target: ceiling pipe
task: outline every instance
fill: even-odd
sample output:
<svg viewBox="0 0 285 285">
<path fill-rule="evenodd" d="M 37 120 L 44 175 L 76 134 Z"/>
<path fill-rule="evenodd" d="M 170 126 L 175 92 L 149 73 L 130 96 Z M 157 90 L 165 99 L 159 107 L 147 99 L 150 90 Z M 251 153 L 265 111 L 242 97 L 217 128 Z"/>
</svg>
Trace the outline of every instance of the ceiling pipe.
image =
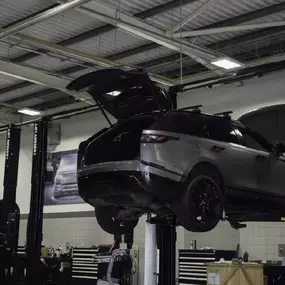
<svg viewBox="0 0 285 285">
<path fill-rule="evenodd" d="M 105 68 L 115 68 L 113 67 L 130 69 L 131 68 L 138 68 L 135 66 L 126 65 L 122 63 L 117 61 L 113 61 L 109 59 L 80 51 L 76 50 L 47 41 L 29 36 L 23 35 L 18 33 L 11 37 L 19 40 L 24 44 L 34 47 L 53 53 L 57 55 L 57 57 L 62 57 L 67 58 L 70 60 L 83 61 L 81 62 L 85 63 L 83 70 L 85 68 L 94 69 L 91 65 L 86 67 L 86 64 L 94 64 L 95 66 L 99 66 Z M 152 80 L 163 85 L 170 86 L 175 84 L 173 80 L 169 78 L 160 75 L 149 73 Z M 77 65 L 82 66 L 84 64 L 73 62 Z"/>
<path fill-rule="evenodd" d="M 59 90 L 72 96 L 88 105 L 94 105 L 94 101 L 92 97 L 88 93 L 84 92 L 73 92 L 65 88 L 70 82 L 70 80 L 66 79 L 37 70 L 33 68 L 28 67 L 2 60 L 0 60 L 0 74 L 4 74 L 19 79 L 28 81 L 39 85 L 48 87 Z"/>
<path fill-rule="evenodd" d="M 191 37 L 209 35 L 221 33 L 230 32 L 244 31 L 258 29 L 268 28 L 275 27 L 285 26 L 285 21 L 274 21 L 276 22 L 260 23 L 244 25 L 241 25 L 225 27 L 206 29 L 196 30 L 190 31 L 186 31 L 174 33 L 173 36 L 174 38 L 187 37 Z"/>
<path fill-rule="evenodd" d="M 124 12 L 120 11 L 116 8 L 108 5 L 102 1 L 92 1 L 75 10 L 101 21 L 111 24 L 124 31 L 133 35 L 156 43 L 170 49 L 186 54 L 210 69 L 213 69 L 213 65 L 211 65 L 211 61 L 217 58 L 223 57 L 223 55 L 214 51 L 188 42 L 184 40 L 177 41 L 168 36 L 166 31 L 152 24 L 150 24 L 135 17 L 131 16 Z"/>
<path fill-rule="evenodd" d="M 45 20 L 64 12 L 82 5 L 90 1 L 91 0 L 74 0 L 57 6 L 37 15 L 19 22 L 14 25 L 10 26 L 10 27 L 5 29 L 0 32 L 0 39 L 3 39 L 18 32 L 19 31 Z"/>
<path fill-rule="evenodd" d="M 208 9 L 218 1 L 220 0 L 208 0 L 206 3 L 201 6 L 187 17 L 181 21 L 171 28 L 170 33 L 171 34 L 172 34 L 176 31 L 180 29 L 186 24 L 194 19 Z"/>
</svg>

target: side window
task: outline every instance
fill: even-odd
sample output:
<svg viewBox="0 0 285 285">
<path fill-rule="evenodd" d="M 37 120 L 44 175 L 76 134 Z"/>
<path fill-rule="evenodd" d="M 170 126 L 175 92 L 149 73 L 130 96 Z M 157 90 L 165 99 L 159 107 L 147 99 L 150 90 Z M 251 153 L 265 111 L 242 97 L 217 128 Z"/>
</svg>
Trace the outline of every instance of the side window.
<svg viewBox="0 0 285 285">
<path fill-rule="evenodd" d="M 225 142 L 235 143 L 237 144 L 239 143 L 237 135 L 231 125 L 229 120 L 222 118 L 217 118 L 213 117 L 207 122 L 206 129 L 207 137 L 211 139 L 220 141 Z"/>
<path fill-rule="evenodd" d="M 158 130 L 171 132 L 191 135 L 199 137 L 205 137 L 205 124 L 206 116 L 199 114 L 195 114 L 190 112 L 175 111 L 169 112 L 161 119 L 152 125 L 151 130 Z"/>
<path fill-rule="evenodd" d="M 262 151 L 269 152 L 272 150 L 272 147 L 263 137 L 251 130 L 246 128 L 239 128 L 235 131 L 238 132 L 239 132 L 243 140 L 244 145 L 250 148 Z"/>
</svg>

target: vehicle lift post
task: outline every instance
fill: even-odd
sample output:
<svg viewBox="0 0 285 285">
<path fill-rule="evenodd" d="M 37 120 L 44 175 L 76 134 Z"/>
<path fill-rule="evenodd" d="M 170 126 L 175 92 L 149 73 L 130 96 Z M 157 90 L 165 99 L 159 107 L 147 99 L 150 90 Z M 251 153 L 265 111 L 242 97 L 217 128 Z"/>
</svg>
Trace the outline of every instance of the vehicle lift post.
<svg viewBox="0 0 285 285">
<path fill-rule="evenodd" d="M 176 228 L 177 224 L 175 215 L 170 217 L 162 219 L 156 217 L 148 218 L 147 223 L 154 224 L 156 225 L 156 239 L 157 247 L 159 250 L 158 271 L 158 285 L 176 285 Z M 152 267 L 146 266 L 145 262 L 145 276 L 150 276 L 153 274 L 155 274 L 153 266 Z M 146 256 L 151 256 L 152 253 L 147 254 L 147 251 L 152 250 L 152 246 L 148 246 L 146 243 Z M 154 279 L 149 278 L 145 285 L 153 285 Z M 146 226 L 146 230 L 154 231 L 153 227 Z M 148 233 L 146 231 L 146 236 L 153 236 L 152 232 Z"/>
<path fill-rule="evenodd" d="M 15 273 L 16 272 L 14 264 L 16 263 L 18 245 L 20 213 L 18 205 L 16 203 L 16 193 L 18 174 L 19 155 L 20 149 L 21 129 L 13 125 L 12 125 L 7 129 L 5 162 L 4 177 L 4 182 L 3 184 L 4 188 L 2 204 L 0 215 L 0 280 L 6 285 L 15 283 Z M 15 269 L 11 272 L 12 267 Z"/>
<path fill-rule="evenodd" d="M 40 277 L 39 269 L 41 262 L 41 250 L 43 222 L 44 191 L 44 184 L 46 175 L 47 153 L 48 121 L 44 119 L 34 124 L 33 153 L 32 166 L 31 189 L 30 212 L 28 220 L 27 235 L 27 246 L 26 251 L 28 259 L 27 275 L 25 284 L 30 285 L 40 285 L 39 281 Z"/>
</svg>

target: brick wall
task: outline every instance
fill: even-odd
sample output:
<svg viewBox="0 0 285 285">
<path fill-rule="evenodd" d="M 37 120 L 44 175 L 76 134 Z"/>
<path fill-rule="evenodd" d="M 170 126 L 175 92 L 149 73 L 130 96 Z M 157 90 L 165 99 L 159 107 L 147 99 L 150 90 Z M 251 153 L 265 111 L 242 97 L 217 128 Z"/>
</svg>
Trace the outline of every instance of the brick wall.
<svg viewBox="0 0 285 285">
<path fill-rule="evenodd" d="M 285 224 L 280 222 L 252 222 L 247 224 L 247 228 L 240 230 L 240 242 L 242 255 L 246 250 L 249 254 L 250 259 L 257 260 L 281 260 L 278 256 L 278 244 L 285 244 Z"/>
<path fill-rule="evenodd" d="M 217 227 L 213 230 L 209 232 L 203 233 L 196 233 L 185 231 L 185 235 L 184 239 L 185 249 L 190 248 L 190 240 L 197 240 L 197 249 L 204 247 L 214 247 L 215 249 L 236 250 L 237 246 L 240 241 L 240 235 L 239 231 L 235 230 L 236 229 L 231 228 L 228 222 L 220 222 Z"/>
<path fill-rule="evenodd" d="M 95 217 L 73 217 L 71 218 L 45 218 L 43 228 L 43 245 L 47 246 L 47 247 L 51 246 L 58 247 L 59 245 L 64 246 L 66 242 L 67 242 L 74 246 L 89 246 L 103 244 L 112 244 L 113 242 L 112 236 L 102 230 L 98 225 Z M 20 238 L 19 243 L 22 244 L 26 241 L 26 233 L 27 219 L 22 219 L 20 226 Z"/>
</svg>

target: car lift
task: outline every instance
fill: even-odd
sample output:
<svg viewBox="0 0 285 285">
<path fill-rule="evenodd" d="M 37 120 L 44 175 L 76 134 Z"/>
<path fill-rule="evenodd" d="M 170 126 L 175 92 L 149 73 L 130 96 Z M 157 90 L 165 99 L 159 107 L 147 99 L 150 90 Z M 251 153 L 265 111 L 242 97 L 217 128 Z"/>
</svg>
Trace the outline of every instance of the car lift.
<svg viewBox="0 0 285 285">
<path fill-rule="evenodd" d="M 47 157 L 47 146 L 48 124 L 47 120 L 44 119 L 34 124 L 33 153 L 32 167 L 31 188 L 31 193 L 30 208 L 27 231 L 27 246 L 26 251 L 29 264 L 27 269 L 26 282 L 27 285 L 34 285 L 39 284 L 40 275 L 41 257 L 42 234 L 43 224 L 44 189 L 44 184 L 46 175 Z"/>
<path fill-rule="evenodd" d="M 20 217 L 19 208 L 16 202 L 16 193 L 18 174 L 20 143 L 21 130 L 17 127 L 12 125 L 7 129 L 5 162 L 3 187 L 4 185 L 3 199 L 0 208 L 0 279 L 2 284 L 14 284 L 18 277 L 14 275 L 17 271 L 15 266 L 13 272 L 11 269 L 13 264 L 17 263 L 17 255 L 19 231 L 19 223 Z"/>
<path fill-rule="evenodd" d="M 47 151 L 48 122 L 52 119 L 67 117 L 94 111 L 94 107 L 88 107 L 70 111 L 63 112 L 59 114 L 55 114 L 48 118 L 18 124 L 19 127 L 13 125 L 8 127 L 4 184 L 4 193 L 2 207 L 0 202 L 0 279 L 1 281 L 5 280 L 5 285 L 16 285 L 20 284 L 31 285 L 39 285 L 44 284 L 47 280 L 42 280 L 41 271 L 42 267 L 41 258 L 41 244 L 42 240 L 44 193 L 44 184 L 46 173 Z M 33 154 L 32 165 L 31 191 L 30 208 L 27 231 L 27 238 L 26 257 L 22 261 L 17 255 L 19 228 L 20 211 L 16 203 L 16 192 L 18 171 L 21 125 L 30 124 L 34 122 Z M 156 225 L 156 237 L 152 239 L 153 243 L 156 240 L 157 247 L 159 251 L 158 285 L 175 285 L 176 241 L 176 218 L 172 217 L 164 218 L 150 217 L 146 223 L 150 225 Z M 168 93 L 170 101 L 170 109 L 177 109 L 177 94 L 181 88 L 171 88 Z M 150 285 L 157 284 L 156 280 L 150 283 L 146 280 L 145 284 Z M 152 276 L 156 273 L 153 271 L 148 275 Z M 24 276 L 24 280 L 19 278 Z M 3 131 L 1 126 L 0 131 Z"/>
<path fill-rule="evenodd" d="M 0 223 L 0 279 L 3 284 L 8 285 L 24 284 L 31 285 L 39 284 L 40 268 L 43 214 L 43 190 L 46 165 L 47 147 L 47 122 L 44 120 L 35 123 L 34 127 L 33 154 L 32 168 L 31 191 L 30 212 L 28 222 L 26 256 L 21 258 L 17 255 L 18 245 L 19 229 L 20 211 L 16 201 L 16 193 L 19 161 L 20 141 L 21 129 L 13 125 L 9 127 L 7 131 L 4 182 L 4 190 L 1 210 Z M 26 276 L 24 273 L 26 268 Z"/>
<path fill-rule="evenodd" d="M 176 230 L 177 224 L 176 217 L 174 216 L 163 218 L 154 217 L 148 216 L 146 227 L 146 231 L 145 236 L 146 236 L 145 249 L 145 285 L 152 285 L 156 284 L 156 278 L 151 276 L 155 274 L 153 270 L 157 269 L 158 281 L 158 285 L 176 285 Z M 157 249 L 159 250 L 158 263 L 158 267 L 156 268 L 147 264 L 152 258 L 156 259 L 158 257 L 156 255 L 151 258 L 151 254 L 155 254 L 156 245 L 155 247 L 155 242 L 156 240 Z M 157 264 L 153 261 L 153 265 Z"/>
</svg>

